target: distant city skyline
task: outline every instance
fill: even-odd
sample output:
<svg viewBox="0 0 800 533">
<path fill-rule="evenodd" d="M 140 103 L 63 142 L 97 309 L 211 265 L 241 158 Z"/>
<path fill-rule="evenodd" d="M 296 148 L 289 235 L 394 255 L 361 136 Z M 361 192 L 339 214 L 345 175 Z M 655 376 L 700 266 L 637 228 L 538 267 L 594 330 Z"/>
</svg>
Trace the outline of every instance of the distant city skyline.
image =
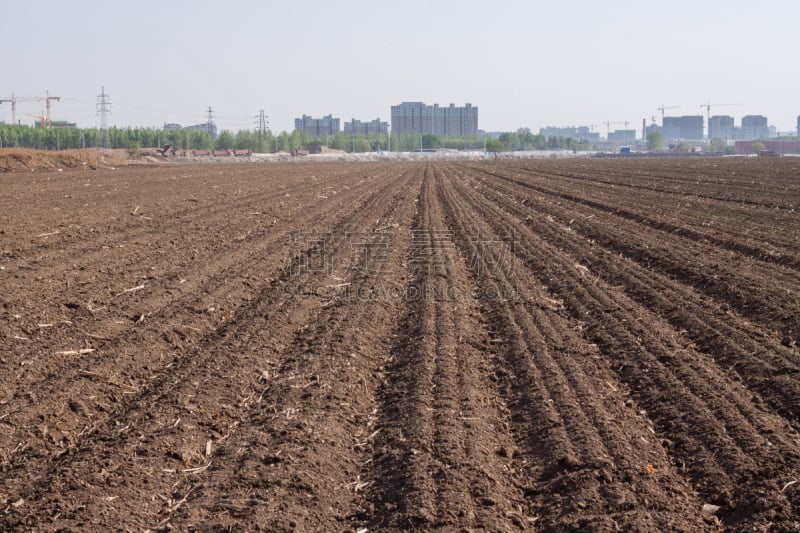
<svg viewBox="0 0 800 533">
<path fill-rule="evenodd" d="M 628 123 L 640 131 L 642 119 L 661 118 L 660 106 L 673 107 L 676 114 L 709 116 L 705 104 L 711 103 L 710 115 L 764 115 L 781 132 L 794 131 L 800 110 L 800 76 L 785 52 L 796 49 L 796 21 L 800 19 L 800 2 L 777 0 L 762 8 L 744 0 L 674 1 L 660 8 L 633 0 L 576 0 L 565 4 L 510 0 L 490 6 L 481 0 L 406 1 L 403 5 L 355 0 L 342 4 L 312 0 L 296 4 L 238 0 L 223 8 L 209 0 L 162 2 L 142 0 L 110 5 L 99 0 L 43 1 L 36 4 L 7 3 L 0 18 L 0 34 L 14 47 L 4 58 L 0 96 L 42 97 L 47 92 L 62 99 L 52 104 L 52 119 L 75 122 L 82 127 L 97 126 L 96 99 L 103 85 L 112 102 L 109 125 L 159 127 L 165 123 L 202 124 L 211 105 L 219 130 L 254 129 L 259 110 L 264 109 L 272 131 L 291 131 L 297 116 L 370 117 L 389 122 L 391 106 L 404 101 L 472 103 L 481 108 L 481 130 L 514 132 L 519 128 L 589 126 L 605 133 L 604 122 Z M 30 125 L 45 108 L 41 102 L 28 101 L 18 107 L 19 118 Z M 11 122 L 10 104 L 0 104 L 0 120 Z"/>
</svg>

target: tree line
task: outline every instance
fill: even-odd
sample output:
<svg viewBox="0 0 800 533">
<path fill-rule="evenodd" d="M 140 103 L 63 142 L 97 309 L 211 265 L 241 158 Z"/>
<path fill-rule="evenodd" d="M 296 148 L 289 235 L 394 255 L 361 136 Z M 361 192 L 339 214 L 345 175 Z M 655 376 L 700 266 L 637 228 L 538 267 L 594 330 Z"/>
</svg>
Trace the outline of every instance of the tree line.
<svg viewBox="0 0 800 533">
<path fill-rule="evenodd" d="M 587 141 L 562 137 L 549 137 L 520 132 L 504 132 L 497 139 L 480 135 L 461 137 L 427 134 L 422 135 L 413 133 L 365 135 L 340 132 L 332 135 L 313 137 L 303 130 L 275 134 L 270 131 L 260 132 L 249 130 L 231 131 L 222 129 L 215 140 L 204 130 L 186 129 L 169 130 L 158 128 L 126 128 L 112 127 L 108 130 L 108 148 L 125 149 L 133 152 L 143 148 L 160 148 L 170 144 L 177 149 L 208 150 L 242 149 L 260 153 L 273 152 L 286 152 L 306 148 L 314 144 L 348 152 L 440 150 L 486 150 L 490 151 L 551 150 L 574 150 L 583 151 L 591 149 Z M 0 148 L 25 148 L 43 150 L 58 150 L 103 147 L 103 131 L 98 128 L 68 128 L 54 127 L 46 128 L 0 123 Z"/>
</svg>

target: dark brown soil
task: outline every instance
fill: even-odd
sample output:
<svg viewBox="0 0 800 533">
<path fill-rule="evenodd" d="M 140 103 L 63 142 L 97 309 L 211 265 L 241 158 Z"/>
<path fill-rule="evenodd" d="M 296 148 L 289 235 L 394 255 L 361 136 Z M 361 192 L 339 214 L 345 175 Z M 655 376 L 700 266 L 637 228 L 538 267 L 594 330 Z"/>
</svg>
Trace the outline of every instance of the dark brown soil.
<svg viewBox="0 0 800 533">
<path fill-rule="evenodd" d="M 687 160 L 187 165 L 59 172 L 11 172 L 0 175 L 0 528 L 4 531 L 714 531 L 800 531 L 800 159 L 691 159 Z"/>
</svg>

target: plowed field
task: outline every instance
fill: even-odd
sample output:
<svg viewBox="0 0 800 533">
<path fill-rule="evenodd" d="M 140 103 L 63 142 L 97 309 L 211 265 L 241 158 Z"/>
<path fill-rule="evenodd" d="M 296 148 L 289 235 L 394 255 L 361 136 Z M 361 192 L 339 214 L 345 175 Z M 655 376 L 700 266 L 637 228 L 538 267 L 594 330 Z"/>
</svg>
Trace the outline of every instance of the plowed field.
<svg viewBox="0 0 800 533">
<path fill-rule="evenodd" d="M 800 531 L 800 161 L 795 159 L 717 159 L 697 160 L 450 162 L 183 166 L 92 171 L 11 173 L 0 176 L 0 530 L 5 531 L 641 531 Z"/>
</svg>

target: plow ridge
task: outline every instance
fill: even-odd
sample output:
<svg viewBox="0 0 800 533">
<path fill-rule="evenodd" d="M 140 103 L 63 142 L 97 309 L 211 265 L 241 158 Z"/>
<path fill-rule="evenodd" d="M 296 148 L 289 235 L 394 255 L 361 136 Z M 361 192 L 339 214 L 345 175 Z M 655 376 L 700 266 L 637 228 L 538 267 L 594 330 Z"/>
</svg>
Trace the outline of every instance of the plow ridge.
<svg viewBox="0 0 800 533">
<path fill-rule="evenodd" d="M 793 160 L 776 160 L 438 162 L 147 167 L 98 172 L 5 174 L 0 179 L 0 289 L 0 528 L 4 531 L 731 531 L 800 531 L 800 220 L 800 192 Z"/>
</svg>

